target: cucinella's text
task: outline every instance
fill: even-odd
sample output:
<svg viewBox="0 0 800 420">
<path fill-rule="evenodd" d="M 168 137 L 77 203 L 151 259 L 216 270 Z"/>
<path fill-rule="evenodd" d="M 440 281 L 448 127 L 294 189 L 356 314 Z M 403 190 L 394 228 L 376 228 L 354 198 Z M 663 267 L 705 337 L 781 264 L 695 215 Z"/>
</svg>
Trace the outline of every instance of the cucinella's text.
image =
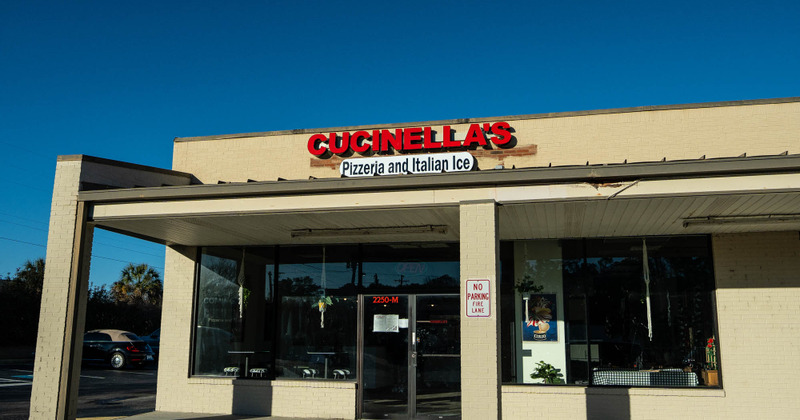
<svg viewBox="0 0 800 420">
<path fill-rule="evenodd" d="M 324 157 L 332 154 L 345 155 L 353 152 L 365 155 L 369 155 L 387 153 L 391 151 L 408 152 L 423 150 L 433 151 L 475 147 L 486 147 L 492 144 L 499 147 L 509 147 L 512 137 L 510 124 L 506 122 L 471 124 L 463 140 L 454 139 L 454 130 L 449 126 L 443 126 L 440 140 L 437 132 L 430 127 L 418 127 L 349 132 L 322 134 L 316 134 L 311 136 L 308 141 L 308 151 L 315 156 Z"/>
</svg>

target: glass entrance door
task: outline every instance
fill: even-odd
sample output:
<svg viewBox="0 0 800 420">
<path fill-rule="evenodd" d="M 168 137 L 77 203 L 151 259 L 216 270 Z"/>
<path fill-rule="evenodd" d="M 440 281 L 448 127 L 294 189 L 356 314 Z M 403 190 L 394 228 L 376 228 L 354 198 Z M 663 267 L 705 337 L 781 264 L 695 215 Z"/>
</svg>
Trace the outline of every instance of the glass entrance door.
<svg viewBox="0 0 800 420">
<path fill-rule="evenodd" d="M 461 409 L 460 368 L 460 342 L 459 295 L 417 295 L 414 307 L 414 324 L 415 330 L 411 332 L 417 348 L 412 348 L 412 364 L 415 364 L 415 417 L 449 418 L 448 419 L 460 418 Z"/>
<path fill-rule="evenodd" d="M 407 418 L 409 411 L 409 389 L 408 356 L 411 340 L 408 326 L 410 307 L 409 297 L 404 295 L 381 296 L 361 295 L 359 305 L 361 310 L 360 359 L 361 363 L 359 385 L 362 404 L 362 418 Z"/>
<path fill-rule="evenodd" d="M 440 418 L 455 419 L 460 418 L 460 340 L 459 295 L 361 295 L 360 300 L 360 322 L 361 330 L 359 335 L 360 361 L 359 394 L 362 418 L 372 419 L 393 418 Z"/>
</svg>

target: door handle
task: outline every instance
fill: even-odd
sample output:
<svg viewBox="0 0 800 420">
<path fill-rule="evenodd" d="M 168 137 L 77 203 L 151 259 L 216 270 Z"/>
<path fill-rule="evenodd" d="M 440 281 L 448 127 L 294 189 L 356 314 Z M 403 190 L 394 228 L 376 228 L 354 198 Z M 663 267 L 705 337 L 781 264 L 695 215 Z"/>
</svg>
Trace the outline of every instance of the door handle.
<svg viewBox="0 0 800 420">
<path fill-rule="evenodd" d="M 411 354 L 411 361 L 412 367 L 417 367 L 417 352 L 413 351 Z"/>
</svg>

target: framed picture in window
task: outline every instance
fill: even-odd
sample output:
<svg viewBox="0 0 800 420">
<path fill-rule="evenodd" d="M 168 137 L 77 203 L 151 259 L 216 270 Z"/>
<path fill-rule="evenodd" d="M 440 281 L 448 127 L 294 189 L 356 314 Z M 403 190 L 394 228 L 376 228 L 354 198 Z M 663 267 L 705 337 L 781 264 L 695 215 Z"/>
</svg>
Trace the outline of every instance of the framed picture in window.
<svg viewBox="0 0 800 420">
<path fill-rule="evenodd" d="M 523 314 L 522 333 L 523 341 L 558 341 L 557 305 L 556 300 L 556 294 L 532 294 L 528 297 L 523 298 Z"/>
</svg>

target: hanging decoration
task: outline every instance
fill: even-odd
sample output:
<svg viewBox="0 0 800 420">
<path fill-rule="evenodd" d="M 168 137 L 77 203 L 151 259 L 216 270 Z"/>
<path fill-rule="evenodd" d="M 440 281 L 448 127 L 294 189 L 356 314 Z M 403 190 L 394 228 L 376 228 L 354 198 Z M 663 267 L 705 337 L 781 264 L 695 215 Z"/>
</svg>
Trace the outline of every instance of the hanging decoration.
<svg viewBox="0 0 800 420">
<path fill-rule="evenodd" d="M 325 328 L 325 313 L 328 307 L 334 304 L 337 300 L 327 295 L 326 250 L 325 246 L 323 246 L 322 258 L 321 281 L 321 295 L 317 302 L 312 305 L 312 307 L 316 307 L 320 313 L 320 328 Z"/>
<path fill-rule="evenodd" d="M 320 328 L 324 329 L 325 325 L 325 320 L 324 316 L 328 306 L 333 305 L 332 299 L 326 295 L 326 247 L 323 245 L 322 259 L 321 284 L 322 294 L 316 305 L 320 313 Z"/>
<path fill-rule="evenodd" d="M 245 273 L 245 254 L 246 256 L 245 248 L 242 248 L 242 257 L 240 265 L 239 272 L 237 278 L 237 282 L 239 286 L 238 294 L 239 302 L 239 315 L 241 319 L 243 316 L 243 312 L 245 307 L 246 291 L 244 286 L 246 278 Z"/>
<path fill-rule="evenodd" d="M 668 325 L 671 329 L 672 326 L 671 311 L 671 304 L 670 295 L 669 291 L 666 292 L 667 310 L 667 319 Z"/>
<path fill-rule="evenodd" d="M 327 307 L 332 305 L 332 299 L 327 296 L 322 296 L 319 300 L 317 304 L 320 314 L 320 328 L 324 328 L 325 326 L 324 322 L 326 321 L 324 317 Z"/>
<path fill-rule="evenodd" d="M 647 252 L 646 239 L 643 238 L 643 244 L 642 248 L 643 252 L 643 275 L 646 289 L 645 294 L 647 316 L 648 330 L 648 336 L 650 341 L 654 340 L 653 339 L 653 332 L 651 310 L 650 287 L 650 274 L 648 256 Z"/>
</svg>

